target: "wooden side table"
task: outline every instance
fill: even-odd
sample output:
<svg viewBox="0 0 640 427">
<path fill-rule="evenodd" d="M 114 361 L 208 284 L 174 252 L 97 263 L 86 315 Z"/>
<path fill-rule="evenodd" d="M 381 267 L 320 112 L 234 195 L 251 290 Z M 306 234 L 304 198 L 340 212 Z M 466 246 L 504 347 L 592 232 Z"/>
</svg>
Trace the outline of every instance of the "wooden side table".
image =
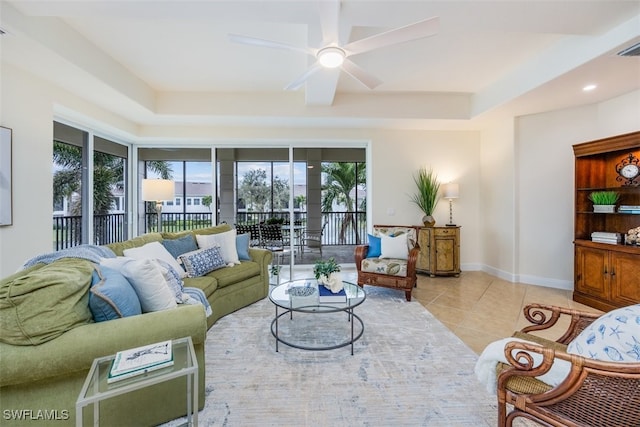
<svg viewBox="0 0 640 427">
<path fill-rule="evenodd" d="M 418 236 L 418 243 L 420 247 L 420 251 L 416 265 L 416 270 L 422 273 L 426 273 L 433 277 L 437 275 L 453 275 L 458 276 L 460 273 L 460 226 L 446 226 L 444 227 L 424 227 L 419 229 Z"/>
</svg>

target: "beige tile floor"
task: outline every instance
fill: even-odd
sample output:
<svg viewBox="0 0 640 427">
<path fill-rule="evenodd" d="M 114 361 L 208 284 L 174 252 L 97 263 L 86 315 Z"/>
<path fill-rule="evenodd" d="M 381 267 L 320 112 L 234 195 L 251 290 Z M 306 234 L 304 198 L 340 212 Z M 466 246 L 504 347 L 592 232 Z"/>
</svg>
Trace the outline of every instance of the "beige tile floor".
<svg viewBox="0 0 640 427">
<path fill-rule="evenodd" d="M 420 302 L 437 318 L 478 354 L 492 341 L 512 335 L 514 331 L 519 330 L 530 324 L 523 315 L 523 307 L 530 303 L 539 303 L 556 305 L 593 312 L 600 312 L 596 309 L 573 301 L 571 291 L 517 283 L 512 283 L 483 272 L 464 272 L 458 277 L 431 277 L 419 274 L 417 286 L 413 293 L 413 297 Z"/>
</svg>

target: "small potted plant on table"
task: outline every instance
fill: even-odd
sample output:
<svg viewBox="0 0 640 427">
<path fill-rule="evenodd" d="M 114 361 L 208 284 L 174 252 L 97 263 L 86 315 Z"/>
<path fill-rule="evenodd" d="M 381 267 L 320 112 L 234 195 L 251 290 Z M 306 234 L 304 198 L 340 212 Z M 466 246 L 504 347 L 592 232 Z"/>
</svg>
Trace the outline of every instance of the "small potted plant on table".
<svg viewBox="0 0 640 427">
<path fill-rule="evenodd" d="M 326 261 L 322 260 L 317 261 L 314 265 L 313 271 L 318 283 L 323 285 L 334 293 L 340 292 L 343 288 L 343 282 L 339 273 L 341 269 L 340 265 L 336 262 L 333 257 Z"/>
</svg>

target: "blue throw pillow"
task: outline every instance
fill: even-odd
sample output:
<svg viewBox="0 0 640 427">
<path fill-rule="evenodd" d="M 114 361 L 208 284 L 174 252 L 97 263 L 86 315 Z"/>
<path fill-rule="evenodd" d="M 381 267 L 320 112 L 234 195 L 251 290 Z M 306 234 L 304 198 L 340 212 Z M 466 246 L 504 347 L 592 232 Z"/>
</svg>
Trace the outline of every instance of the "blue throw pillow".
<svg viewBox="0 0 640 427">
<path fill-rule="evenodd" d="M 381 257 L 381 238 L 368 234 L 368 245 L 369 245 L 367 254 L 367 258 Z"/>
<path fill-rule="evenodd" d="M 89 307 L 95 321 L 98 322 L 136 315 L 142 313 L 140 302 L 136 293 L 129 281 L 117 270 L 103 266 L 97 266 L 93 273 L 91 287 L 89 293 Z"/>
<path fill-rule="evenodd" d="M 239 260 L 250 260 L 249 252 L 250 234 L 246 233 L 247 234 L 240 234 L 236 236 L 236 248 Z"/>
<path fill-rule="evenodd" d="M 172 256 L 176 259 L 181 255 L 185 253 L 197 250 L 198 248 L 196 241 L 193 235 L 189 234 L 182 237 L 175 239 L 165 239 L 161 242 L 162 244 Z"/>
</svg>

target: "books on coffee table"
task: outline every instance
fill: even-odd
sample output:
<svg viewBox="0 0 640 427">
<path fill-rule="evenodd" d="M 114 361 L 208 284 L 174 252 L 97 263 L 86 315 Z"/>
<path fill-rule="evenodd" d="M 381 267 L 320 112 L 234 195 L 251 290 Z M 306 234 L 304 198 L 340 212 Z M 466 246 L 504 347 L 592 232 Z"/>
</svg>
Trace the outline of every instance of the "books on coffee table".
<svg viewBox="0 0 640 427">
<path fill-rule="evenodd" d="M 107 383 L 111 383 L 135 376 L 154 371 L 174 364 L 171 340 L 169 340 L 117 352 L 113 362 L 107 379 Z"/>
<path fill-rule="evenodd" d="M 344 288 L 339 291 L 338 293 L 334 293 L 323 285 L 322 284 L 318 284 L 319 295 L 318 299 L 320 303 L 327 303 L 346 302 L 347 296 L 346 298 L 346 293 Z"/>
</svg>

